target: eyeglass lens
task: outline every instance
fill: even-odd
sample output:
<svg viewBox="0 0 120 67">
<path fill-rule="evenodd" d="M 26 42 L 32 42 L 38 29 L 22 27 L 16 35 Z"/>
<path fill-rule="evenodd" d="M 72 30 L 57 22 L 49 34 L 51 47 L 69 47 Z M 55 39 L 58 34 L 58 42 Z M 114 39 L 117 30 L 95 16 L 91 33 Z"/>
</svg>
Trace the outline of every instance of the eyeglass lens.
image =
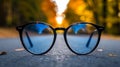
<svg viewBox="0 0 120 67">
<path fill-rule="evenodd" d="M 27 25 L 24 29 L 22 33 L 22 37 L 24 45 L 28 51 L 30 51 L 32 53 L 36 54 L 40 54 L 46 52 L 49 48 L 50 50 L 50 48 L 52 45 L 54 37 L 54 33 L 52 29 L 47 25 L 43 24 L 29 24 L 31 25 Z"/>
<path fill-rule="evenodd" d="M 66 38 L 67 38 L 67 42 L 70 48 L 75 52 L 79 54 L 85 54 L 91 52 L 95 47 L 97 43 L 98 39 L 98 32 L 97 28 L 90 24 L 75 24 L 71 26 L 67 31 Z"/>
</svg>

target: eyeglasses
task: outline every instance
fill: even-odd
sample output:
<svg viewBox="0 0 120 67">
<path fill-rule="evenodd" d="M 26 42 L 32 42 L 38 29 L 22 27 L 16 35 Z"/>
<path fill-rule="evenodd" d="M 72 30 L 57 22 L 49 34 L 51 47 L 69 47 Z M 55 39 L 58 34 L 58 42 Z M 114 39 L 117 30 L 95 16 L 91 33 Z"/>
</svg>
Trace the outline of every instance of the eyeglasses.
<svg viewBox="0 0 120 67">
<path fill-rule="evenodd" d="M 91 23 L 83 22 L 73 24 L 66 28 L 54 28 L 49 25 L 45 23 L 39 22 L 35 23 L 31 23 L 24 25 L 16 27 L 17 31 L 19 32 L 20 38 L 24 48 L 29 52 L 32 54 L 37 55 L 41 55 L 47 53 L 53 46 L 55 42 L 57 34 L 56 31 L 59 30 L 63 30 L 64 32 L 64 38 L 67 45 L 70 50 L 74 53 L 78 55 L 85 55 L 90 53 L 94 51 L 98 45 L 99 41 L 100 41 L 101 33 L 104 29 L 104 27 L 96 25 Z"/>
</svg>

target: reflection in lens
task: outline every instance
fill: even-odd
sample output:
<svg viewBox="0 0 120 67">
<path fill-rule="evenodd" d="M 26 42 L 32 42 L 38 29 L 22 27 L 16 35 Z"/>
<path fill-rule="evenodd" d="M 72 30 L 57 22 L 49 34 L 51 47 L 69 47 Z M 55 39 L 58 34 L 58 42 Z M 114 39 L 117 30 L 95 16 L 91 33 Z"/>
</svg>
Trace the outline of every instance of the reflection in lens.
<svg viewBox="0 0 120 67">
<path fill-rule="evenodd" d="M 66 36 L 67 42 L 69 46 L 72 50 L 78 54 L 86 54 L 92 51 L 95 47 L 97 43 L 98 39 L 98 29 L 97 31 L 96 27 L 92 26 L 94 25 L 88 24 L 83 23 L 82 25 L 82 23 L 80 24 L 81 23 L 77 24 L 73 25 L 67 30 L 67 35 Z"/>
<path fill-rule="evenodd" d="M 29 24 L 31 25 L 27 25 L 24 29 L 22 35 L 23 42 L 26 49 L 32 53 L 35 54 L 41 54 L 47 51 L 52 45 L 54 37 L 54 35 L 53 31 L 48 25 L 44 24 Z"/>
</svg>

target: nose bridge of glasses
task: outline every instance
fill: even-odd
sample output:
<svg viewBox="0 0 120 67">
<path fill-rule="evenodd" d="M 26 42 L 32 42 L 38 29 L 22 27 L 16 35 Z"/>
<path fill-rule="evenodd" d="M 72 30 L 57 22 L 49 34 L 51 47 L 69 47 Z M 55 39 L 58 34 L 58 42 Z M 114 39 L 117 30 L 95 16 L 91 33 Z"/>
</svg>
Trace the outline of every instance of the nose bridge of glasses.
<svg viewBox="0 0 120 67">
<path fill-rule="evenodd" d="M 62 27 L 59 28 L 55 28 L 55 31 L 61 30 L 64 31 L 67 29 L 65 28 L 60 28 Z"/>
</svg>

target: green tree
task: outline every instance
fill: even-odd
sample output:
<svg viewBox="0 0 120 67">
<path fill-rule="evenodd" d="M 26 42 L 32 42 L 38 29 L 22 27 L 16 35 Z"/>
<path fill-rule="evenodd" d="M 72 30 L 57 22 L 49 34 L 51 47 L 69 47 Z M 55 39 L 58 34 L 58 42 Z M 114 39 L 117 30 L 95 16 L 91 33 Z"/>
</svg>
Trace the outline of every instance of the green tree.
<svg viewBox="0 0 120 67">
<path fill-rule="evenodd" d="M 4 25 L 5 20 L 5 16 L 4 5 L 4 0 L 0 0 L 0 11 L 1 9 L 0 14 L 0 25 Z"/>
<path fill-rule="evenodd" d="M 118 35 L 119 34 L 120 36 L 120 31 L 119 33 L 120 29 L 119 31 L 120 27 L 120 19 L 119 21 L 120 17 L 119 15 L 118 17 L 120 9 L 119 10 L 120 5 L 119 7 L 120 1 L 120 0 L 85 0 L 85 1 L 88 5 L 88 9 L 90 9 L 93 13 L 97 24 L 104 25 L 106 29 L 105 28 L 105 32 L 110 34 L 114 34 Z"/>
<path fill-rule="evenodd" d="M 16 24 L 16 20 L 18 23 L 22 23 L 21 24 L 28 21 L 41 20 L 46 21 L 46 17 L 40 8 L 42 6 L 38 5 L 41 4 L 42 0 L 34 0 L 36 1 L 32 0 L 13 0 L 13 8 L 12 6 L 13 10 L 13 18 L 15 21 L 14 23 Z"/>
<path fill-rule="evenodd" d="M 47 18 L 45 14 L 41 8 L 41 3 L 45 0 L 0 0 L 0 11 L 1 9 L 0 14 L 0 25 L 3 26 L 15 26 L 16 25 L 25 23 L 29 21 L 37 21 L 35 20 L 39 21 L 39 20 L 43 21 L 47 21 Z"/>
<path fill-rule="evenodd" d="M 80 22 L 81 20 L 80 19 L 80 15 L 75 14 L 74 10 L 73 10 L 70 8 L 68 8 L 66 12 L 66 19 L 68 20 L 69 24 L 71 24 L 75 22 Z"/>
<path fill-rule="evenodd" d="M 120 29 L 120 18 L 119 14 L 120 8 L 119 10 L 120 4 L 120 0 L 108 0 L 107 3 L 107 12 L 108 10 L 106 21 L 107 27 L 106 28 L 108 33 L 119 35 L 120 35 L 120 31 L 119 33 Z"/>
<path fill-rule="evenodd" d="M 0 11 L 1 9 L 0 14 L 0 24 L 1 26 L 5 26 L 6 24 L 9 25 L 12 23 L 12 17 L 11 4 L 11 0 L 0 0 Z"/>
</svg>

